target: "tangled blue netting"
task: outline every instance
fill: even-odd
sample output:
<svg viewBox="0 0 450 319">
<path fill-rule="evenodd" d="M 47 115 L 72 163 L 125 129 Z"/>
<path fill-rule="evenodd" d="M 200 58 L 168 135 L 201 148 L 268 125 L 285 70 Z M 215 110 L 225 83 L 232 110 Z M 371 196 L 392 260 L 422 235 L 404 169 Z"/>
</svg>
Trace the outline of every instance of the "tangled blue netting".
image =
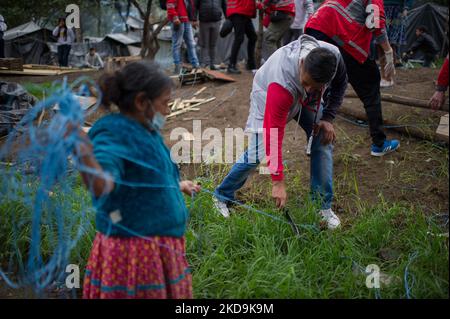
<svg viewBox="0 0 450 319">
<path fill-rule="evenodd" d="M 83 126 L 85 117 L 98 108 L 98 103 L 86 112 L 74 94 L 85 95 L 90 81 L 83 77 L 69 86 L 66 79 L 61 83 L 55 82 L 52 87 L 53 94 L 47 99 L 34 106 L 10 133 L 0 152 L 1 167 L 0 200 L 2 214 L 0 219 L 2 230 L 2 241 L 8 248 L 3 257 L 7 257 L 8 265 L 1 264 L 0 275 L 8 285 L 14 288 L 29 286 L 40 292 L 57 282 L 63 281 L 66 275 L 65 268 L 69 263 L 71 251 L 89 227 L 92 227 L 91 218 L 93 208 L 88 195 L 84 192 L 76 192 L 75 185 L 80 182 L 75 169 L 78 161 L 73 151 L 80 141 L 79 135 L 67 128 Z M 38 121 L 43 111 L 50 115 L 48 120 Z M 28 256 L 22 256 L 23 251 L 27 252 Z"/>
</svg>

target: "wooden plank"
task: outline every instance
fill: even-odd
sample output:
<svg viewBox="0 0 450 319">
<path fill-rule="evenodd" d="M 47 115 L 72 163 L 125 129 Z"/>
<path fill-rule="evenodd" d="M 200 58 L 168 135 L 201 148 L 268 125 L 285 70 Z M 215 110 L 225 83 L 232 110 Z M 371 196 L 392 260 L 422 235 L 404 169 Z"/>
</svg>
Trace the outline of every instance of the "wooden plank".
<svg viewBox="0 0 450 319">
<path fill-rule="evenodd" d="M 194 95 L 194 97 L 199 95 L 204 92 L 207 88 L 206 86 L 196 92 L 197 93 L 194 93 L 193 97 Z"/>
<path fill-rule="evenodd" d="M 409 97 L 401 96 L 385 93 L 381 93 L 382 102 L 383 101 L 389 102 L 397 104 L 409 106 L 422 108 L 426 108 L 430 109 L 431 107 L 429 104 L 429 100 L 423 100 Z M 358 98 L 358 97 L 355 92 L 350 92 L 345 95 L 346 98 Z M 444 104 L 442 108 L 443 111 L 449 111 L 449 107 L 448 104 Z"/>
<path fill-rule="evenodd" d="M 218 80 L 228 82 L 235 82 L 237 81 L 233 78 L 221 72 L 204 69 L 204 71 L 209 79 L 214 80 Z"/>
<path fill-rule="evenodd" d="M 167 117 L 168 119 L 174 117 L 178 115 L 183 114 L 190 111 L 196 111 L 201 109 L 198 109 L 198 106 L 208 103 L 215 100 L 216 98 L 217 97 L 213 97 L 209 99 L 208 99 L 203 102 L 198 103 L 186 108 L 182 110 L 177 111 L 173 113 L 172 113 Z"/>
<path fill-rule="evenodd" d="M 208 99 L 199 99 L 193 98 L 195 99 L 191 99 L 183 100 L 183 103 L 187 104 L 194 103 L 204 102 Z"/>
<path fill-rule="evenodd" d="M 439 126 L 438 127 L 436 131 L 436 134 L 444 138 L 449 139 L 449 114 L 445 114 L 445 115 L 441 117 Z"/>
<path fill-rule="evenodd" d="M 179 98 L 175 99 L 171 107 L 171 110 L 176 110 L 178 108 L 178 104 L 182 101 L 180 100 L 182 99 Z"/>
<path fill-rule="evenodd" d="M 190 108 L 186 108 L 182 110 L 180 110 L 170 114 L 167 118 L 169 119 L 178 115 L 186 113 L 192 111 L 197 111 L 200 109 L 193 107 L 188 107 Z"/>
<path fill-rule="evenodd" d="M 53 76 L 66 74 L 75 73 L 92 72 L 98 70 L 92 69 L 84 69 L 62 70 L 47 70 L 41 69 L 43 70 L 35 69 L 24 69 L 23 71 L 9 70 L 0 70 L 0 74 L 9 75 L 35 76 Z"/>
</svg>

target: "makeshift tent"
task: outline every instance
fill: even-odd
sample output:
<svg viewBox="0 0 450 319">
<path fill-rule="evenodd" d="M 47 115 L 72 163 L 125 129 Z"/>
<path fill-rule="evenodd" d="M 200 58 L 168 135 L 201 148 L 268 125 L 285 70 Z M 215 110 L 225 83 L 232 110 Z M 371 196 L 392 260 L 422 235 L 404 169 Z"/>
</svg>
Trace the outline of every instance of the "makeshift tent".
<svg viewBox="0 0 450 319">
<path fill-rule="evenodd" d="M 55 41 L 51 30 L 41 27 L 32 21 L 9 30 L 4 33 L 5 47 L 5 56 L 10 57 L 23 58 L 25 64 L 49 64 L 51 61 L 51 53 L 49 48 L 46 43 L 49 41 Z"/>
<path fill-rule="evenodd" d="M 444 55 L 448 53 L 448 30 L 449 8 L 431 3 L 427 3 L 412 10 L 409 13 L 407 23 L 407 45 L 402 49 L 407 50 L 413 44 L 416 38 L 415 31 L 418 26 L 423 25 L 429 30 L 429 34 L 433 37 L 441 50 L 441 54 Z"/>
<path fill-rule="evenodd" d="M 136 46 L 140 47 L 140 44 L 142 40 L 142 35 L 141 31 L 134 31 L 136 32 L 120 33 L 108 34 L 102 42 L 108 43 L 106 44 L 111 47 L 112 51 L 111 56 L 127 56 L 131 55 L 130 51 L 128 46 Z"/>
</svg>

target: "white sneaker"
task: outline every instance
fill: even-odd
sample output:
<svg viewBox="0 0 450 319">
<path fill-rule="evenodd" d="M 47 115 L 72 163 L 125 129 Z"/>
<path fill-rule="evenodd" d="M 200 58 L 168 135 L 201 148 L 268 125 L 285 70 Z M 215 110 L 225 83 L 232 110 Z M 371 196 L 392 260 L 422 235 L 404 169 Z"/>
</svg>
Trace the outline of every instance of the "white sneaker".
<svg viewBox="0 0 450 319">
<path fill-rule="evenodd" d="M 321 217 L 322 215 L 322 220 L 327 223 L 327 227 L 332 230 L 337 228 L 339 227 L 341 223 L 339 218 L 338 217 L 332 210 L 333 209 L 329 209 L 325 210 L 321 210 L 320 213 Z"/>
<path fill-rule="evenodd" d="M 213 203 L 216 210 L 217 211 L 226 218 L 230 217 L 230 213 L 226 203 L 221 201 L 215 197 L 213 197 Z"/>
<path fill-rule="evenodd" d="M 394 85 L 394 80 L 388 81 L 384 79 L 383 78 L 380 82 L 380 87 L 384 88 L 391 87 Z"/>
</svg>

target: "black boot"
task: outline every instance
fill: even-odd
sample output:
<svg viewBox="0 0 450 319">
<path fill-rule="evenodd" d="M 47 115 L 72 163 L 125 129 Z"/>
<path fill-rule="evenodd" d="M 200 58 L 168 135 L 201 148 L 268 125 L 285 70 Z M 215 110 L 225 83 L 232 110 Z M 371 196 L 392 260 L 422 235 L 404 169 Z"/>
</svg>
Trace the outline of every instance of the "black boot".
<svg viewBox="0 0 450 319">
<path fill-rule="evenodd" d="M 211 64 L 209 68 L 211 69 L 209 70 L 214 70 L 212 71 L 217 70 L 219 69 L 213 64 Z"/>
<path fill-rule="evenodd" d="M 248 62 L 246 65 L 246 69 L 249 70 L 255 70 L 256 68 L 256 64 L 253 62 Z"/>
<path fill-rule="evenodd" d="M 241 74 L 241 71 L 240 70 L 236 68 L 236 65 L 232 65 L 230 64 L 228 68 L 227 72 L 233 74 Z"/>
</svg>

